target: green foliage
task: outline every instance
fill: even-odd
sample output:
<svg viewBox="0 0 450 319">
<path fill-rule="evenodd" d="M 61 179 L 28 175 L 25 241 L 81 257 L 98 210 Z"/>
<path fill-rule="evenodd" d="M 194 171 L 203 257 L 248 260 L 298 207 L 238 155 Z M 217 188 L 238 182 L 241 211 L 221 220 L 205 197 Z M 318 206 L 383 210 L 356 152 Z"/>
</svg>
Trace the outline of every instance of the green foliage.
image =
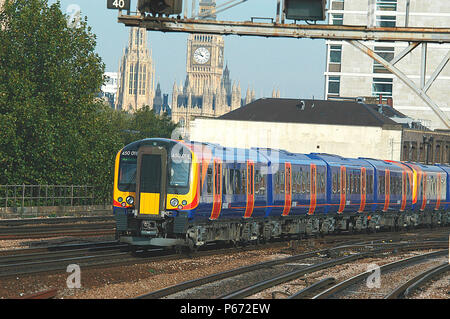
<svg viewBox="0 0 450 319">
<path fill-rule="evenodd" d="M 128 117 L 126 126 L 123 131 L 124 143 L 128 144 L 134 141 L 146 138 L 155 137 L 170 138 L 173 130 L 177 127 L 166 113 L 160 116 L 155 114 L 153 110 L 151 110 L 149 106 L 144 106 Z"/>
<path fill-rule="evenodd" d="M 167 116 L 160 118 L 147 108 L 132 115 L 112 110 L 94 99 L 103 84 L 104 65 L 100 57 L 95 52 L 96 38 L 84 18 L 75 29 L 67 26 L 67 17 L 61 11 L 60 3 L 49 5 L 47 0 L 16 0 L 6 2 L 4 9 L 0 14 L 0 66 L 0 184 L 94 185 L 101 191 L 95 196 L 108 202 L 111 196 L 115 155 L 125 144 L 145 136 L 169 136 L 174 126 Z M 139 135 L 127 134 L 126 130 L 140 131 Z"/>
</svg>

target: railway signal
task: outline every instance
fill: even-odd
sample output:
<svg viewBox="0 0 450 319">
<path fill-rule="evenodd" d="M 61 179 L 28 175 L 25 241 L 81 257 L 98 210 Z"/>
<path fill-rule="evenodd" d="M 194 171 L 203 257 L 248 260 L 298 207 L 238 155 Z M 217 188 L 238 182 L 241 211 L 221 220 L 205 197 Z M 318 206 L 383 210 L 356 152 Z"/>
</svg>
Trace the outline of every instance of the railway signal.
<svg viewBox="0 0 450 319">
<path fill-rule="evenodd" d="M 284 13 L 286 14 L 286 18 L 292 20 L 307 20 L 316 21 L 320 20 L 323 21 L 327 18 L 325 14 L 326 8 L 327 0 L 284 0 Z"/>
<path fill-rule="evenodd" d="M 160 14 L 171 15 L 179 14 L 182 12 L 182 8 L 183 0 L 138 0 L 138 10 L 142 13 Z"/>
</svg>

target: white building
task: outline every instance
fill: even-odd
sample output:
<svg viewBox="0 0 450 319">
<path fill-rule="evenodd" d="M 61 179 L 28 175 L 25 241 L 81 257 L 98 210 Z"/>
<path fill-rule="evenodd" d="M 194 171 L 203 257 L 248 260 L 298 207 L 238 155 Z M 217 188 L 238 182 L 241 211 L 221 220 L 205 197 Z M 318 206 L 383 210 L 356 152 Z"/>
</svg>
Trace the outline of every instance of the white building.
<svg viewBox="0 0 450 319">
<path fill-rule="evenodd" d="M 104 84 L 101 89 L 101 97 L 105 99 L 106 101 L 110 103 L 111 107 L 114 107 L 114 103 L 118 88 L 118 80 L 119 74 L 116 72 L 105 72 L 104 76 L 105 76 L 106 80 Z"/>
<path fill-rule="evenodd" d="M 325 75 L 325 95 L 327 99 L 338 97 L 377 96 L 381 95 L 385 98 L 393 97 L 394 108 L 433 129 L 442 129 L 446 128 L 434 112 L 418 96 L 398 78 L 372 59 L 358 50 L 347 42 L 328 40 L 327 45 L 327 65 Z M 348 25 L 364 25 L 370 27 L 446 27 L 450 27 L 450 0 L 442 0 L 427 1 L 419 0 L 331 0 L 329 14 L 330 23 Z M 426 93 L 450 119 L 450 64 L 449 62 Z M 421 86 L 422 47 L 418 47 L 394 66 L 399 69 L 419 87 Z M 427 44 L 426 82 L 450 50 L 450 44 Z M 407 47 L 410 43 L 394 42 L 377 42 L 369 41 L 363 43 L 372 49 L 386 60 L 390 61 Z"/>
<path fill-rule="evenodd" d="M 366 157 L 393 160 L 401 160 L 402 130 L 402 125 L 381 114 L 369 105 L 348 101 L 339 102 L 335 101 L 283 99 L 265 98 L 256 101 L 216 119 L 195 119 L 191 125 L 189 139 L 193 141 L 216 143 L 226 147 L 245 148 L 259 147 L 263 148 L 282 149 L 295 153 L 326 153 L 340 155 L 346 157 Z"/>
</svg>

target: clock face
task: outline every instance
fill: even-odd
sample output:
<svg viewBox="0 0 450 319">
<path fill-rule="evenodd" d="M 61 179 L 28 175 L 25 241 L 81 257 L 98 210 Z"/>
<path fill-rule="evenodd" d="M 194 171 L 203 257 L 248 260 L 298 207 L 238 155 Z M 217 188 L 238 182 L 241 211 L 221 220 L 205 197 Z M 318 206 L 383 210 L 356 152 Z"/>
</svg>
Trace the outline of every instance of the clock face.
<svg viewBox="0 0 450 319">
<path fill-rule="evenodd" d="M 208 62 L 210 58 L 210 53 L 208 49 L 204 47 L 200 47 L 194 51 L 194 59 L 197 63 L 202 64 L 204 64 Z"/>
</svg>

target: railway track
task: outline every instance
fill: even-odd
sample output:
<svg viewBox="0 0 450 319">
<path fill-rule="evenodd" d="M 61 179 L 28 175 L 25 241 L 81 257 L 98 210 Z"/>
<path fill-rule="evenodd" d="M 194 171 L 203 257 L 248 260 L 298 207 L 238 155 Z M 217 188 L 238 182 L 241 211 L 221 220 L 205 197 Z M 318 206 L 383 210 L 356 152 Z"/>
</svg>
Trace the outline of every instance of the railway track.
<svg viewBox="0 0 450 319">
<path fill-rule="evenodd" d="M 209 249 L 186 255 L 186 254 L 175 253 L 171 250 L 156 248 L 145 250 L 135 250 L 126 244 L 115 242 L 105 242 L 100 244 L 94 243 L 89 245 L 85 244 L 54 246 L 52 251 L 47 248 L 29 249 L 23 249 L 17 254 L 12 250 L 0 257 L 0 278 L 4 278 L 14 276 L 65 271 L 68 265 L 76 263 L 82 268 L 94 268 L 146 263 L 163 260 L 174 260 L 187 257 L 193 258 L 198 257 L 209 256 L 224 253 L 230 253 L 255 250 L 260 249 L 262 246 L 235 247 L 231 248 L 227 247 L 219 247 L 213 246 Z M 281 247 L 282 243 L 273 243 L 265 247 Z"/>
<path fill-rule="evenodd" d="M 385 251 L 394 251 L 400 249 L 406 249 L 413 244 L 387 243 L 379 243 L 377 244 L 368 243 L 364 244 L 339 245 L 334 248 L 319 250 L 260 263 L 235 269 L 188 281 L 140 296 L 137 299 L 175 298 L 184 298 L 191 299 L 215 297 L 225 299 L 242 298 L 250 296 L 258 292 L 281 283 L 300 277 L 305 274 L 336 265 L 353 261 L 377 253 L 381 253 Z M 427 242 L 422 244 L 425 248 L 434 247 L 436 244 L 442 246 L 442 242 L 436 243 Z M 342 255 L 335 258 L 329 256 Z M 263 276 L 265 280 L 257 280 Z M 252 285 L 247 284 L 253 281 Z M 236 286 L 241 288 L 236 290 Z M 230 291 L 225 294 L 226 290 Z"/>
<path fill-rule="evenodd" d="M 414 291 L 430 282 L 431 280 L 436 279 L 444 275 L 450 271 L 450 262 L 446 261 L 433 268 L 425 270 L 425 271 L 419 274 L 399 287 L 395 289 L 389 294 L 384 299 L 398 299 L 405 298 L 411 295 Z"/>
<path fill-rule="evenodd" d="M 76 224 L 69 223 L 61 224 L 43 225 L 21 226 L 0 226 L 0 240 L 24 239 L 37 238 L 42 238 L 66 236 L 88 236 L 111 235 L 115 233 L 115 222 L 109 222 L 93 223 L 91 222 L 84 224 L 74 223 Z"/>
<path fill-rule="evenodd" d="M 99 216 L 77 217 L 59 217 L 37 218 L 28 218 L 6 219 L 0 219 L 0 227 L 9 226 L 39 225 L 40 224 L 71 224 L 79 222 L 109 222 L 114 221 L 114 215 L 105 215 L 103 216 Z"/>
<path fill-rule="evenodd" d="M 351 287 L 362 283 L 366 283 L 366 279 L 374 272 L 371 271 L 366 271 L 341 282 L 317 294 L 311 299 L 325 299 L 334 297 L 338 298 L 337 294 L 342 294 Z M 420 261 L 441 256 L 448 254 L 448 249 L 443 249 L 429 253 L 426 253 L 415 256 L 402 259 L 398 261 L 392 262 L 384 265 L 380 267 L 380 273 L 385 273 L 396 268 L 399 269 L 408 265 L 413 264 Z M 401 289 L 398 293 L 396 288 L 392 293 L 388 294 L 386 297 L 390 299 L 396 298 L 396 296 L 400 295 Z"/>
<path fill-rule="evenodd" d="M 0 278 L 5 277 L 61 270 L 65 270 L 67 265 L 82 261 L 86 263 L 90 261 L 112 258 L 116 256 L 120 258 L 128 253 L 128 246 L 114 241 L 106 242 L 83 244 L 54 246 L 55 247 L 23 249 L 19 250 L 3 251 L 0 257 Z"/>
</svg>

